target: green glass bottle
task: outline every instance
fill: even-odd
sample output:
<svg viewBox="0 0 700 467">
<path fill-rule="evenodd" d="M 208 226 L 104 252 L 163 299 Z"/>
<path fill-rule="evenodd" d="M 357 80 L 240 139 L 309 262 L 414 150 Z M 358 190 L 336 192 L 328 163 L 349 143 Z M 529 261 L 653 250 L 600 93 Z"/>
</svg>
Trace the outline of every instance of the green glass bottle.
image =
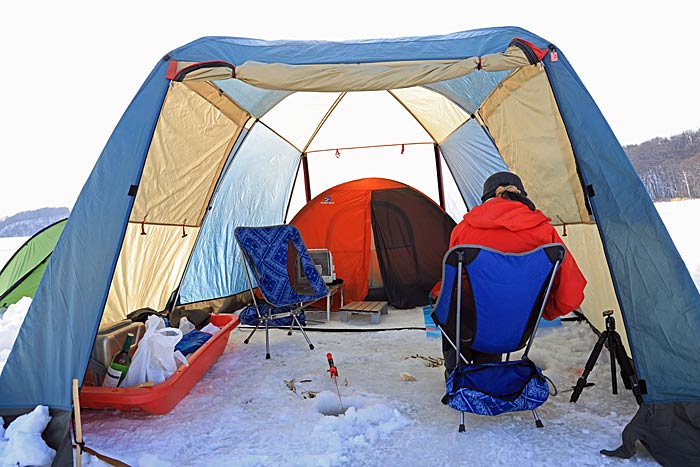
<svg viewBox="0 0 700 467">
<path fill-rule="evenodd" d="M 107 370 L 103 383 L 103 387 L 118 387 L 126 376 L 131 362 L 131 357 L 129 351 L 134 338 L 134 334 L 128 333 L 122 349 L 113 357 Z"/>
</svg>

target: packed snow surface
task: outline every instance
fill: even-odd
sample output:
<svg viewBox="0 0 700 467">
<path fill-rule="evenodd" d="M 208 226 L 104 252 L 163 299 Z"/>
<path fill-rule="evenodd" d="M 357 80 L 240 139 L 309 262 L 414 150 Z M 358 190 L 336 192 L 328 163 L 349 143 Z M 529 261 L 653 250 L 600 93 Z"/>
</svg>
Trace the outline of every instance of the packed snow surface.
<svg viewBox="0 0 700 467">
<path fill-rule="evenodd" d="M 621 433 L 638 408 L 633 396 L 619 383 L 619 395 L 612 395 L 608 353 L 602 353 L 588 380 L 596 385 L 584 390 L 577 403 L 569 403 L 571 391 L 597 338 L 586 323 L 566 322 L 563 326 L 541 329 L 530 354 L 561 391 L 537 410 L 546 427 L 537 429 L 529 411 L 490 417 L 466 414 L 466 433 L 458 433 L 459 413 L 439 402 L 444 393 L 443 367 L 428 367 L 427 357 L 441 357 L 440 340 L 427 337 L 425 331 L 410 330 L 355 333 L 310 333 L 316 349 L 310 350 L 300 335 L 287 336 L 285 331 L 271 330 L 271 360 L 265 360 L 264 335 L 256 335 L 248 345 L 243 344 L 244 331 L 234 331 L 225 353 L 182 402 L 166 415 L 156 416 L 133 412 L 83 410 L 84 433 L 88 446 L 137 466 L 339 466 L 520 465 L 618 465 L 619 461 L 600 456 L 599 449 L 618 447 Z M 340 401 L 334 383 L 327 373 L 326 353 L 331 351 L 339 373 Z M 635 465 L 657 465 L 642 448 L 629 463 Z M 405 382 L 400 373 L 409 373 L 417 380 Z M 390 310 L 390 314 L 413 313 L 417 311 Z"/>
<path fill-rule="evenodd" d="M 23 297 L 15 304 L 9 306 L 4 312 L 0 312 L 0 374 L 1 374 L 20 329 L 32 301 L 30 297 Z"/>
<path fill-rule="evenodd" d="M 466 414 L 466 433 L 458 433 L 459 413 L 440 403 L 444 389 L 443 368 L 429 366 L 429 361 L 441 357 L 440 340 L 427 336 L 424 330 L 411 330 L 351 333 L 310 332 L 315 348 L 309 351 L 301 335 L 287 336 L 285 331 L 271 330 L 271 360 L 265 360 L 264 334 L 260 332 L 245 346 L 243 329 L 234 331 L 224 354 L 184 399 L 169 414 L 158 416 L 137 412 L 83 410 L 83 433 L 87 445 L 136 467 L 235 466 L 287 466 L 312 467 L 385 465 L 398 467 L 444 465 L 467 466 L 614 465 L 658 465 L 640 445 L 636 456 L 626 462 L 601 456 L 598 450 L 618 447 L 622 430 L 636 412 L 637 403 L 618 378 L 619 395 L 612 395 L 609 356 L 604 349 L 587 380 L 596 384 L 584 389 L 577 403 L 570 403 L 571 389 L 580 375 L 597 337 L 584 322 L 564 322 L 562 326 L 539 329 L 531 355 L 559 390 L 537 411 L 546 426 L 537 430 L 529 411 L 490 417 Z M 696 285 L 700 290 L 700 249 L 696 238 L 700 223 L 700 200 L 655 204 Z M 46 408 L 38 407 L 19 428 L 0 430 L 0 467 L 25 463 L 26 456 L 52 454 L 35 434 L 47 420 Z M 15 310 L 0 321 L 0 357 L 8 355 L 23 313 Z M 422 310 L 392 310 L 387 318 L 422 326 Z M 0 239 L 0 266 L 4 263 L 25 239 Z M 339 371 L 338 389 L 327 373 L 326 353 L 331 351 Z M 82 465 L 95 467 L 108 465 L 88 455 Z M 34 465 L 44 461 L 31 458 Z M 21 308 L 26 313 L 27 301 Z"/>
</svg>

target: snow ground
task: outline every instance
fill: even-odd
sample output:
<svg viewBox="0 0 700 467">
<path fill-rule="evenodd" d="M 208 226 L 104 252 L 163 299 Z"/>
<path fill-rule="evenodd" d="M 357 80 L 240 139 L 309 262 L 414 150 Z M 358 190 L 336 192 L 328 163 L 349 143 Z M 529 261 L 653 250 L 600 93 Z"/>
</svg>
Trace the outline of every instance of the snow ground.
<svg viewBox="0 0 700 467">
<path fill-rule="evenodd" d="M 247 346 L 243 344 L 244 331 L 235 330 L 223 355 L 195 387 L 169 414 L 158 416 L 134 412 L 83 410 L 83 431 L 87 445 L 137 467 L 224 466 L 397 466 L 468 465 L 472 466 L 607 465 L 658 465 L 641 445 L 634 459 L 622 461 L 601 456 L 598 450 L 618 447 L 622 430 L 635 413 L 637 405 L 631 393 L 618 381 L 620 394 L 612 396 L 608 354 L 604 351 L 587 381 L 597 384 L 584 390 L 576 404 L 569 403 L 570 392 L 597 338 L 584 323 L 564 322 L 562 327 L 541 328 L 531 355 L 561 391 L 538 410 L 546 427 L 536 430 L 529 412 L 488 417 L 467 414 L 467 432 L 458 434 L 459 413 L 439 403 L 444 391 L 442 368 L 429 368 L 419 356 L 441 357 L 440 342 L 419 329 L 362 333 L 309 333 L 317 349 L 310 351 L 300 335 L 289 337 L 282 331 L 272 331 L 272 360 L 264 360 L 264 336 L 258 333 Z M 696 239 L 700 221 L 700 199 L 687 201 L 655 204 L 696 284 L 700 290 L 700 249 Z M 381 325 L 421 326 L 421 311 L 405 312 L 392 310 Z M 346 414 L 335 417 L 340 408 L 335 388 L 327 373 L 326 352 L 332 352 L 340 373 L 340 390 Z M 0 239 L 0 267 L 26 239 Z M 90 457 L 82 464 L 94 467 L 107 465 Z M 417 381 L 402 381 L 401 372 L 413 375 Z M 295 379 L 296 394 L 284 382 Z"/>
<path fill-rule="evenodd" d="M 700 247 L 698 244 L 698 232 L 700 232 L 700 199 L 687 200 L 671 202 L 657 203 L 655 205 L 681 256 L 684 260 L 696 286 L 700 289 Z"/>
<path fill-rule="evenodd" d="M 290 337 L 283 331 L 272 331 L 271 360 L 264 360 L 264 337 L 257 334 L 248 345 L 243 345 L 244 331 L 234 331 L 225 353 L 185 399 L 167 415 L 155 416 L 132 412 L 83 410 L 83 430 L 87 446 L 140 467 L 171 466 L 388 466 L 468 465 L 472 466 L 611 465 L 621 462 L 601 456 L 598 450 L 618 447 L 622 430 L 638 408 L 631 393 L 618 384 L 620 394 L 612 396 L 608 354 L 602 353 L 588 380 L 597 384 L 584 390 L 576 404 L 569 403 L 570 387 L 574 384 L 597 338 L 584 323 L 564 323 L 562 327 L 542 329 L 530 354 L 561 391 L 538 410 L 546 427 L 537 430 L 529 412 L 489 417 L 466 414 L 467 433 L 458 433 L 459 413 L 439 402 L 444 392 L 443 369 L 427 367 L 425 361 L 412 355 L 440 357 L 440 339 L 428 338 L 425 332 L 413 330 L 358 333 L 311 333 L 316 349 L 309 350 L 300 334 Z M 342 402 L 349 409 L 344 416 L 324 415 L 338 411 L 340 406 L 333 382 L 327 374 L 326 352 L 332 352 L 340 374 Z M 638 455 L 626 463 L 634 465 L 657 465 L 641 447 Z M 400 373 L 411 373 L 417 381 L 403 382 Z M 292 379 L 296 380 L 296 394 L 284 382 Z M 315 398 L 303 398 L 303 391 L 319 392 Z"/>
</svg>

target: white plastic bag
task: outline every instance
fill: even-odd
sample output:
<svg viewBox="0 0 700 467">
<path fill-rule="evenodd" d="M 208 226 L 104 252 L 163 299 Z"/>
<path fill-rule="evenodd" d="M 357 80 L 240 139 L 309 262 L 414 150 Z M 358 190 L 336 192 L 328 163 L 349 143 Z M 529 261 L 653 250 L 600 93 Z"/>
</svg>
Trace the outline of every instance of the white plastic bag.
<svg viewBox="0 0 700 467">
<path fill-rule="evenodd" d="M 155 384 L 161 383 L 170 377 L 177 370 L 177 363 L 174 353 L 174 348 L 182 337 L 182 330 L 165 326 L 164 321 L 160 316 L 150 315 L 146 323 L 146 330 L 139 343 L 126 376 L 120 387 L 128 387 L 151 381 Z"/>
<path fill-rule="evenodd" d="M 186 318 L 188 317 L 182 317 L 180 320 L 179 324 L 179 328 L 182 332 L 183 336 L 184 335 L 191 331 L 195 329 L 195 326 Z"/>
</svg>

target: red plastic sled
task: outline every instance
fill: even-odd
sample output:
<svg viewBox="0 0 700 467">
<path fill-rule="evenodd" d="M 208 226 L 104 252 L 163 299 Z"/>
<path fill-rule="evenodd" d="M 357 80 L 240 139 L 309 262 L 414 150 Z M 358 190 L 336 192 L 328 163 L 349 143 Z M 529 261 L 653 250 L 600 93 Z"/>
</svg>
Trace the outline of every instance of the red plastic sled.
<svg viewBox="0 0 700 467">
<path fill-rule="evenodd" d="M 154 414 L 165 414 L 172 410 L 214 363 L 223 352 L 227 344 L 230 333 L 240 323 L 235 315 L 221 314 L 212 314 L 210 322 L 222 329 L 204 344 L 188 359 L 189 365 L 183 365 L 167 380 L 159 384 L 148 387 L 118 388 L 110 388 L 90 386 L 83 386 L 80 392 L 80 403 L 82 407 L 97 409 L 141 410 Z"/>
</svg>

